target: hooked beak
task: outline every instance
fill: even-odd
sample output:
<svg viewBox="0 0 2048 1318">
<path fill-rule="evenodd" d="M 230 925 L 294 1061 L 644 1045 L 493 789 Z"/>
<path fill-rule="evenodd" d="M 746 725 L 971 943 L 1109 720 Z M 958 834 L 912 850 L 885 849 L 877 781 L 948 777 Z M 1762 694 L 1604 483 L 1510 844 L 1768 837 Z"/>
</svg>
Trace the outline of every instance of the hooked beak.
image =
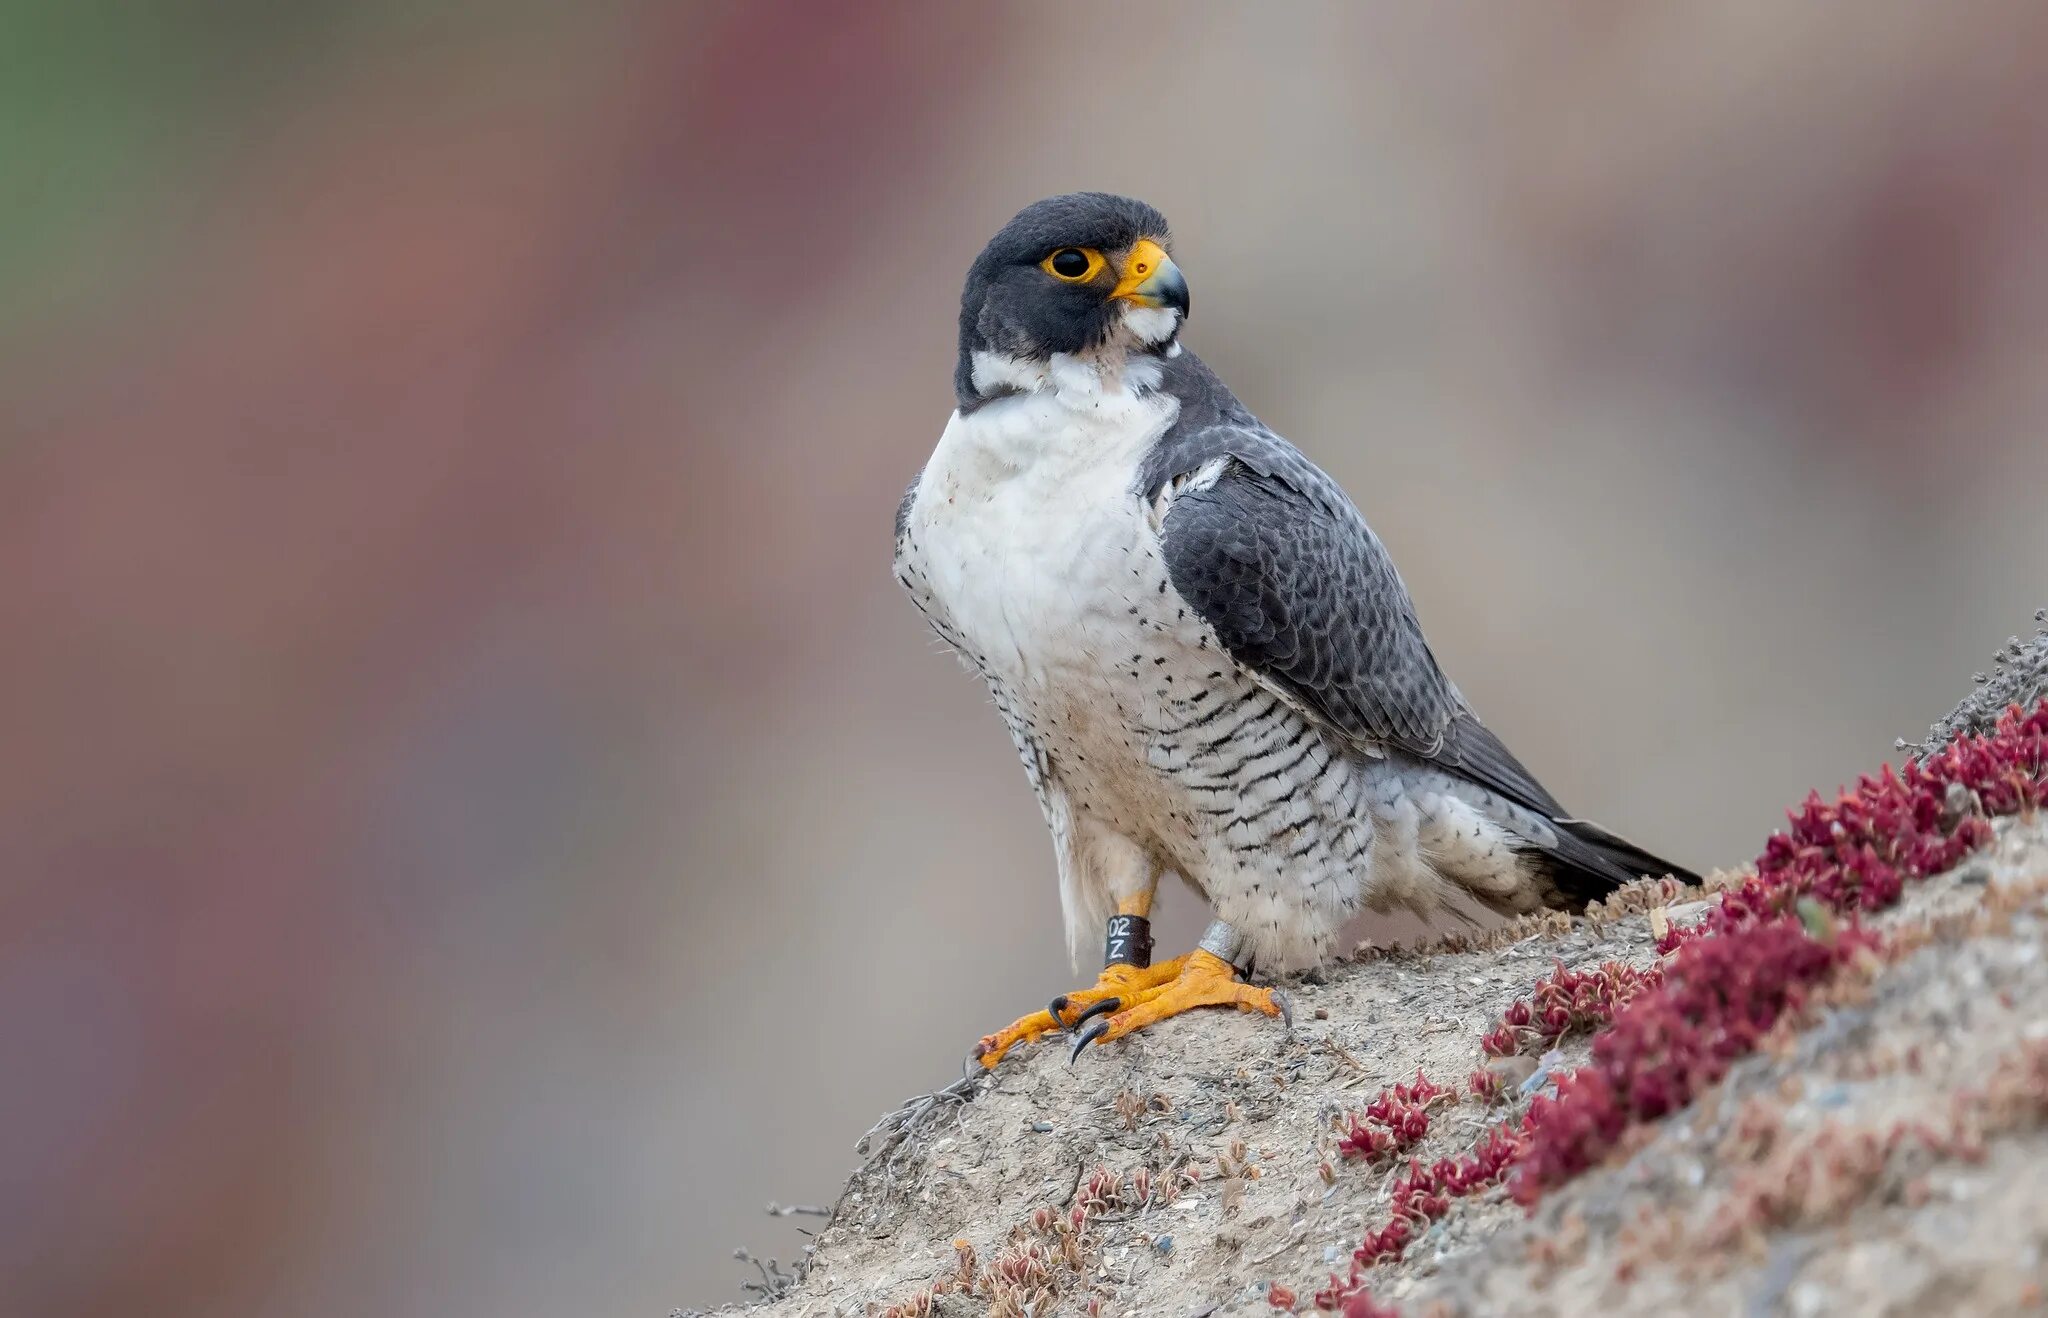
<svg viewBox="0 0 2048 1318">
<path fill-rule="evenodd" d="M 1187 284 L 1181 272 L 1160 244 L 1150 239 L 1141 239 L 1129 252 L 1119 273 L 1121 278 L 1110 296 L 1145 308 L 1172 307 L 1185 319 L 1190 305 Z"/>
</svg>

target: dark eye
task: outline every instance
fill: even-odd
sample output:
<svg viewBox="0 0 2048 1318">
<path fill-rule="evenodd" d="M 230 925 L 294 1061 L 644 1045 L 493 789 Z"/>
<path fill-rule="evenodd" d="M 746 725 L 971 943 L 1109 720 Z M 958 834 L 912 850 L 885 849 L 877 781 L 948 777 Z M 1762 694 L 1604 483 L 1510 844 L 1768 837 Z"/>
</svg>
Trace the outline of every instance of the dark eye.
<svg viewBox="0 0 2048 1318">
<path fill-rule="evenodd" d="M 1064 282 L 1078 284 L 1095 279 L 1106 268 L 1106 261 L 1099 249 L 1070 247 L 1055 250 L 1040 262 L 1040 268 L 1053 277 Z"/>
</svg>

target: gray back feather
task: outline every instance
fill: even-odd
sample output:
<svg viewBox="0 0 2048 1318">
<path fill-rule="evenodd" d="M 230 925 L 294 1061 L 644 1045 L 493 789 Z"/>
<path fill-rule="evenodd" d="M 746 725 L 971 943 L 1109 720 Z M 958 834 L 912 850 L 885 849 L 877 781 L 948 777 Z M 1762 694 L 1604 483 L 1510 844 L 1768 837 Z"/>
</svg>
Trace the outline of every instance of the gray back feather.
<svg viewBox="0 0 2048 1318">
<path fill-rule="evenodd" d="M 1226 465 L 1212 485 L 1189 487 L 1173 497 L 1162 530 L 1163 551 L 1175 589 L 1211 624 L 1233 659 L 1283 691 L 1323 725 L 1360 745 L 1396 748 L 1454 771 L 1547 818 L 1564 814 L 1562 807 L 1480 722 L 1435 661 L 1390 555 L 1343 490 L 1292 445 L 1259 423 L 1191 353 L 1171 362 L 1164 386 L 1184 402 L 1179 417 L 1140 470 L 1140 485 L 1148 503 L 1172 481 L 1221 458 Z"/>
</svg>

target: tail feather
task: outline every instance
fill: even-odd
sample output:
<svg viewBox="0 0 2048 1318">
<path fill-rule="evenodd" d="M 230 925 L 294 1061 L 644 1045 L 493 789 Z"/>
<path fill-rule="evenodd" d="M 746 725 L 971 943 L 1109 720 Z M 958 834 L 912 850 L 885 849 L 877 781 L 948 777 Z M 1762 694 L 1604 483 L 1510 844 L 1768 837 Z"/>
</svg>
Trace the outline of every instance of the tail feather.
<svg viewBox="0 0 2048 1318">
<path fill-rule="evenodd" d="M 1559 817 L 1552 821 L 1558 830 L 1558 845 L 1542 849 L 1550 877 L 1564 903 L 1577 909 L 1636 879 L 1671 876 L 1688 885 L 1698 885 L 1700 876 L 1650 852 L 1591 821 Z"/>
<path fill-rule="evenodd" d="M 1476 716 L 1467 713 L 1446 727 L 1439 750 L 1430 759 L 1438 766 L 1549 823 L 1556 838 L 1554 846 L 1531 841 L 1527 849 L 1540 857 L 1553 891 L 1544 896 L 1548 903 L 1576 910 L 1639 878 L 1671 875 L 1689 884 L 1697 884 L 1698 876 L 1657 856 L 1590 821 L 1567 817 L 1563 807 Z M 1513 832 L 1512 819 L 1499 820 Z"/>
<path fill-rule="evenodd" d="M 1689 885 L 1699 885 L 1700 876 L 1652 853 L 1592 821 L 1560 818 L 1556 823 L 1599 851 L 1618 866 L 1637 877 L 1673 877 Z"/>
</svg>

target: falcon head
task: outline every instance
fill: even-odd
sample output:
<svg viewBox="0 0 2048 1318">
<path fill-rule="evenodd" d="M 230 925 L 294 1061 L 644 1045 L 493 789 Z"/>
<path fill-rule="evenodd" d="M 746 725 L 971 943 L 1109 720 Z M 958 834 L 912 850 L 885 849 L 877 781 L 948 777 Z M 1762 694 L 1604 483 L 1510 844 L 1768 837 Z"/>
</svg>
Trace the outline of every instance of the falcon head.
<svg viewBox="0 0 2048 1318">
<path fill-rule="evenodd" d="M 1188 288 L 1168 249 L 1171 241 L 1164 216 L 1141 201 L 1103 193 L 1084 192 L 1051 197 L 1025 208 L 994 236 L 970 268 L 963 293 L 956 391 L 963 409 L 1024 387 L 1023 380 L 1043 376 L 1056 354 L 1087 354 L 1108 350 L 1131 354 L 1174 355 L 1176 334 L 1189 309 Z"/>
</svg>

